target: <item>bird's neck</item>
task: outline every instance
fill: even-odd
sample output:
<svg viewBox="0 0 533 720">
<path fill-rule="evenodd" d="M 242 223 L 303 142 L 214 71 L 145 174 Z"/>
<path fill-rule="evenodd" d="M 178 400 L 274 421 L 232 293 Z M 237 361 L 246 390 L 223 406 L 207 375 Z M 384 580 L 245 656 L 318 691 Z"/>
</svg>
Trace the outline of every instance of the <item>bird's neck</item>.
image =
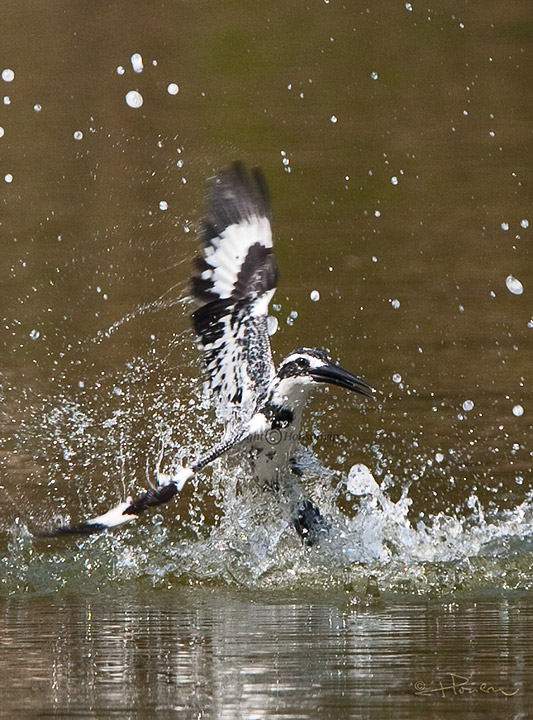
<svg viewBox="0 0 533 720">
<path fill-rule="evenodd" d="M 282 428 L 290 426 L 297 429 L 300 425 L 302 411 L 310 395 L 310 388 L 301 384 L 296 384 L 285 379 L 276 383 L 269 394 L 268 399 L 264 407 L 263 412 L 272 423 L 273 428 Z"/>
</svg>

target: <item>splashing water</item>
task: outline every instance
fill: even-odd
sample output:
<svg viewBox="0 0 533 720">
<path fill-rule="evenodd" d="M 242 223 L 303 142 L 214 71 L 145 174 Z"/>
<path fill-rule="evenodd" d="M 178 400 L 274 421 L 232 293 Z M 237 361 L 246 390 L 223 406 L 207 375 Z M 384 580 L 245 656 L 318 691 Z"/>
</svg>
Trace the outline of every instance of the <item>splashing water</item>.
<svg viewBox="0 0 533 720">
<path fill-rule="evenodd" d="M 250 481 L 242 467 L 231 467 L 221 461 L 210 476 L 196 481 L 196 487 L 176 504 L 158 513 L 146 516 L 119 532 L 99 536 L 47 541 L 35 539 L 19 516 L 13 521 L 7 532 L 6 552 L 0 563 L 0 593 L 26 592 L 49 593 L 64 587 L 100 588 L 107 583 L 139 581 L 165 587 L 176 583 L 221 582 L 252 588 L 341 585 L 363 595 L 370 578 L 382 592 L 435 595 L 483 588 L 528 589 L 533 585 L 531 570 L 533 546 L 533 502 L 531 498 L 513 510 L 487 517 L 474 494 L 469 505 L 476 512 L 467 519 L 440 513 L 415 523 L 409 516 L 411 501 L 406 487 L 397 501 L 390 499 L 386 482 L 379 484 L 368 467 L 355 463 L 346 475 L 324 468 L 309 450 L 301 447 L 297 460 L 304 473 L 306 487 L 331 525 L 329 533 L 316 547 L 303 548 L 291 524 L 287 489 L 282 497 Z M 180 443 L 170 444 L 167 430 L 165 455 L 171 464 L 200 449 L 191 438 L 200 434 L 209 438 L 213 430 L 208 414 L 194 407 L 200 428 L 181 428 Z M 47 420 L 58 437 L 65 437 L 66 426 L 76 426 L 79 439 L 90 434 L 92 419 L 73 406 L 67 411 L 49 413 Z M 115 417 L 105 422 L 105 430 L 114 444 L 124 443 L 127 426 L 119 431 Z M 73 436 L 63 449 L 66 458 L 77 452 Z M 108 505 L 117 486 L 117 482 L 106 492 Z M 162 423 L 168 408 L 160 407 L 158 421 Z M 93 488 L 84 489 L 83 505 Z M 95 452 L 94 439 L 88 454 Z"/>
<path fill-rule="evenodd" d="M 365 593 L 370 579 L 381 592 L 433 595 L 452 594 L 482 588 L 527 590 L 533 586 L 533 497 L 504 512 L 485 512 L 475 493 L 470 494 L 467 515 L 450 512 L 415 516 L 407 483 L 395 496 L 392 477 L 378 478 L 368 466 L 352 462 L 347 473 L 324 468 L 310 449 L 300 446 L 297 459 L 303 478 L 289 477 L 281 494 L 259 486 L 249 478 L 244 467 L 221 460 L 184 490 L 182 498 L 118 531 L 99 536 L 46 540 L 35 538 L 30 531 L 57 522 L 70 523 L 101 512 L 150 485 L 162 447 L 166 471 L 198 455 L 223 432 L 214 422 L 209 399 L 198 392 L 199 358 L 195 359 L 191 376 L 177 371 L 168 360 L 171 352 L 180 352 L 178 368 L 188 367 L 182 356 L 186 338 L 181 332 L 166 346 L 165 354 L 132 359 L 122 370 L 92 378 L 88 373 L 76 388 L 60 386 L 54 397 L 31 396 L 31 388 L 11 395 L 21 402 L 9 415 L 21 416 L 11 452 L 24 471 L 24 481 L 11 491 L 1 518 L 3 552 L 0 561 L 0 595 L 29 591 L 45 595 L 66 588 L 69 592 L 131 582 L 164 587 L 177 583 L 214 582 L 234 584 L 248 588 L 345 586 L 357 596 Z M 330 527 L 329 534 L 313 548 L 303 547 L 292 525 L 291 509 L 297 482 L 315 500 Z M 86 343 L 103 344 L 139 315 L 173 308 L 177 299 L 165 296 L 138 309 Z M 440 464 L 445 456 L 433 453 L 432 457 Z"/>
</svg>

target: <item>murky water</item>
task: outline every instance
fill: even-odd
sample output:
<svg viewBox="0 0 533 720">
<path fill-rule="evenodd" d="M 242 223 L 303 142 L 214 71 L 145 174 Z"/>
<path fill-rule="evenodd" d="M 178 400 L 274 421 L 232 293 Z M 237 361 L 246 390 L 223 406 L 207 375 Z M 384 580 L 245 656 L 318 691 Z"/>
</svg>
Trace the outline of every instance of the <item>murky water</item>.
<svg viewBox="0 0 533 720">
<path fill-rule="evenodd" d="M 438 606 L 411 602 L 350 608 L 340 594 L 276 597 L 198 588 L 121 597 L 68 598 L 48 600 L 29 596 L 7 600 L 1 614 L 2 670 L 11 679 L 2 686 L 2 707 L 6 717 L 31 717 L 136 718 L 140 717 L 227 718 L 369 718 L 422 717 L 435 718 L 530 717 L 531 691 L 530 681 L 533 610 L 531 603 L 525 599 L 465 601 Z"/>
<path fill-rule="evenodd" d="M 22 706 L 28 716 L 309 717 L 456 717 L 527 717 L 530 684 L 533 491 L 531 434 L 533 310 L 531 124 L 532 9 L 527 4 L 417 3 L 290 2 L 277 5 L 117 2 L 96 10 L 89 4 L 48 2 L 45 10 L 20 0 L 2 7 L 0 138 L 0 315 L 3 331 L 0 341 L 0 591 L 4 599 L 3 712 Z M 271 340 L 277 360 L 301 345 L 329 346 L 334 357 L 380 390 L 380 401 L 372 405 L 326 391 L 313 404 L 302 433 L 308 487 L 331 522 L 331 535 L 320 547 L 304 550 L 274 499 L 221 467 L 207 473 L 175 503 L 123 530 L 101 537 L 49 541 L 34 538 L 32 530 L 93 515 L 150 485 L 161 446 L 168 466 L 198 453 L 221 434 L 201 389 L 201 363 L 189 325 L 188 280 L 202 213 L 205 178 L 236 158 L 262 166 L 271 187 L 281 280 L 273 308 L 280 328 Z M 519 690 L 514 697 L 416 697 L 414 682 L 445 683 L 451 673 Z"/>
</svg>

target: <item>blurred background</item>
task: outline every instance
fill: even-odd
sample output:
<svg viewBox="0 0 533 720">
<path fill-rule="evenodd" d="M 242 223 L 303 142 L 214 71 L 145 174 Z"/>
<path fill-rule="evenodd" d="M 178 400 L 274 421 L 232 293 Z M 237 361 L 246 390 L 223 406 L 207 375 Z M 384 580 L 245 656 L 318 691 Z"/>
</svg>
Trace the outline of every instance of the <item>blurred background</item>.
<svg viewBox="0 0 533 720">
<path fill-rule="evenodd" d="M 321 345 L 380 391 L 380 405 L 362 408 L 341 393 L 320 398 L 305 430 L 318 436 L 313 450 L 326 464 L 345 471 L 355 462 L 365 463 L 396 499 L 408 484 L 412 513 L 467 513 L 479 501 L 483 507 L 514 508 L 531 492 L 531 348 L 533 333 L 531 242 L 532 209 L 530 68 L 532 15 L 524 3 L 441 3 L 430 9 L 410 3 L 294 2 L 264 6 L 178 2 L 87 4 L 48 2 L 45 11 L 23 0 L 5 6 L 0 114 L 1 292 L 1 471 L 5 494 L 0 516 L 5 528 L 16 516 L 48 518 L 55 513 L 79 514 L 146 485 L 145 464 L 153 461 L 162 432 L 172 432 L 177 444 L 205 447 L 205 432 L 218 433 L 208 412 L 203 430 L 189 404 L 197 399 L 201 365 L 189 324 L 188 280 L 203 212 L 205 179 L 236 158 L 263 167 L 271 187 L 275 235 L 281 278 L 274 309 L 281 330 L 271 339 L 277 360 L 301 345 Z"/>
<path fill-rule="evenodd" d="M 511 698 L 454 698 L 467 718 L 503 717 L 526 718 L 531 705 L 532 463 L 533 217 L 532 124 L 533 11 L 529 2 L 393 1 L 290 0 L 265 3 L 173 0 L 94 2 L 3 2 L 0 53 L 0 548 L 3 711 L 27 717 L 334 717 L 457 718 L 457 703 L 413 696 L 416 681 L 434 686 L 454 672 L 519 693 Z M 333 523 L 330 539 L 308 553 L 263 497 L 255 506 L 235 492 L 236 479 L 209 471 L 174 502 L 127 528 L 95 538 L 35 539 L 32 530 L 87 518 L 150 486 L 161 447 L 167 464 L 192 458 L 221 435 L 203 388 L 201 359 L 190 326 L 189 278 L 204 210 L 205 180 L 236 159 L 262 167 L 271 189 L 276 250 L 282 275 L 272 309 L 280 326 L 272 341 L 276 361 L 302 345 L 328 347 L 334 359 L 378 389 L 379 402 L 368 403 L 335 390 L 321 394 L 306 417 L 302 436 L 322 466 L 312 481 L 314 496 Z"/>
</svg>

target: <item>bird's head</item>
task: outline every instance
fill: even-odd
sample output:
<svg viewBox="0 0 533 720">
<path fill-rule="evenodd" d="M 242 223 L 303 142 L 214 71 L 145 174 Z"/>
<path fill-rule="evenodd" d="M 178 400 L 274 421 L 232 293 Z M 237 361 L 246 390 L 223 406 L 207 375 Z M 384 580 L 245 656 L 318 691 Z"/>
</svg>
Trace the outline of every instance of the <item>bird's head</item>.
<svg viewBox="0 0 533 720">
<path fill-rule="evenodd" d="M 277 375 L 283 385 L 303 386 L 311 388 L 321 383 L 327 383 L 347 389 L 368 397 L 375 397 L 375 390 L 362 380 L 356 377 L 332 362 L 326 350 L 315 348 L 302 348 L 294 351 L 284 359 L 279 367 Z"/>
</svg>

